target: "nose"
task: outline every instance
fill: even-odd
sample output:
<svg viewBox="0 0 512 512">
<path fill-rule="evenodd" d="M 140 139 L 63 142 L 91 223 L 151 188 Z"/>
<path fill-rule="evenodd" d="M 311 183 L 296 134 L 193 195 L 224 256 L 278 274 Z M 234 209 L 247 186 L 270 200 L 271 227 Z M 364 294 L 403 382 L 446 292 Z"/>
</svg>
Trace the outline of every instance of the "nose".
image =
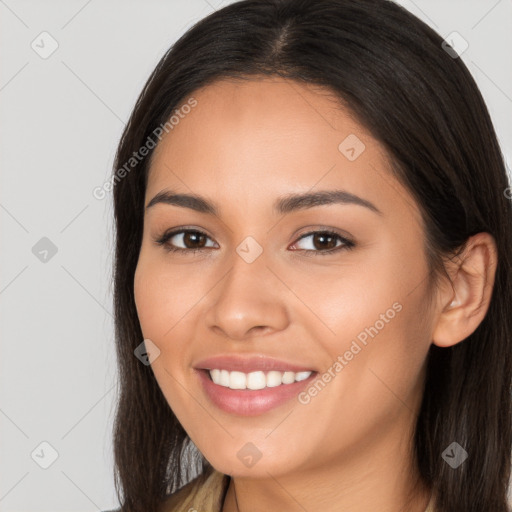
<svg viewBox="0 0 512 512">
<path fill-rule="evenodd" d="M 235 252 L 232 266 L 212 291 L 213 300 L 206 314 L 206 321 L 209 329 L 234 340 L 243 340 L 255 335 L 263 335 L 286 328 L 289 322 L 289 316 L 286 305 L 290 300 L 290 292 L 267 266 L 263 252 L 254 262 L 248 263 Z"/>
</svg>

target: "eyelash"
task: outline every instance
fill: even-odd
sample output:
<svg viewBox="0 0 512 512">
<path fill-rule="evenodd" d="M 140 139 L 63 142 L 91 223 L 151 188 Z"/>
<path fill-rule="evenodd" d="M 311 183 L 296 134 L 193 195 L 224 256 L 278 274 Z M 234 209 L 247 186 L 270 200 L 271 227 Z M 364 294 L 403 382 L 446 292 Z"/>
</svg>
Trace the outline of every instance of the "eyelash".
<svg viewBox="0 0 512 512">
<path fill-rule="evenodd" d="M 329 255 L 344 250 L 349 250 L 354 248 L 356 244 L 352 241 L 331 230 L 320 230 L 308 232 L 302 235 L 297 239 L 297 242 L 312 235 L 319 234 L 325 234 L 336 237 L 344 244 L 332 249 L 324 250 L 317 250 L 299 249 L 307 255 L 312 256 Z M 209 238 L 207 234 L 199 230 L 191 229 L 180 229 L 165 233 L 156 240 L 157 244 L 164 247 L 166 251 L 174 253 L 187 253 L 187 254 L 199 252 L 208 248 L 191 248 L 186 249 L 172 246 L 168 242 L 174 235 L 185 233 L 191 233 L 203 235 Z"/>
</svg>

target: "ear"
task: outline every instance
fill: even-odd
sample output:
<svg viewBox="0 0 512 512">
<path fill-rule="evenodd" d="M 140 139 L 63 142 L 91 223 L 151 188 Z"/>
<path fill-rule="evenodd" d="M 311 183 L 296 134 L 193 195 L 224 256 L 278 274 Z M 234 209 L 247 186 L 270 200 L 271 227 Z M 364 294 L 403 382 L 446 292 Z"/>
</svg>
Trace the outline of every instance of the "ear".
<svg viewBox="0 0 512 512">
<path fill-rule="evenodd" d="M 492 294 L 497 264 L 497 252 L 495 240 L 489 233 L 483 232 L 470 237 L 462 254 L 454 260 L 450 260 L 447 270 L 451 281 L 450 286 L 439 292 L 438 299 L 439 317 L 432 336 L 432 342 L 436 345 L 442 347 L 452 346 L 462 341 L 472 334 L 484 318 L 488 310 Z"/>
</svg>

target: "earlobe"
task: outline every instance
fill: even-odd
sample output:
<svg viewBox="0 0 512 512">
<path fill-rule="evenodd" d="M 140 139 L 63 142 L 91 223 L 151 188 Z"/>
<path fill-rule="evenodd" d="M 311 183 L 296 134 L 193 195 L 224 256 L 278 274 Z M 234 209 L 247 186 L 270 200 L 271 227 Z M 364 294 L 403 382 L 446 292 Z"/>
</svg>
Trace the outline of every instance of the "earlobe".
<svg viewBox="0 0 512 512">
<path fill-rule="evenodd" d="M 433 332 L 432 343 L 440 347 L 452 346 L 464 340 L 473 333 L 484 318 L 488 310 L 492 295 L 497 264 L 497 252 L 494 238 L 488 233 L 483 232 L 475 235 L 469 239 L 463 252 L 456 263 L 451 262 L 451 268 L 447 269 L 451 279 L 451 288 L 439 294 L 438 309 L 438 320 Z"/>
</svg>

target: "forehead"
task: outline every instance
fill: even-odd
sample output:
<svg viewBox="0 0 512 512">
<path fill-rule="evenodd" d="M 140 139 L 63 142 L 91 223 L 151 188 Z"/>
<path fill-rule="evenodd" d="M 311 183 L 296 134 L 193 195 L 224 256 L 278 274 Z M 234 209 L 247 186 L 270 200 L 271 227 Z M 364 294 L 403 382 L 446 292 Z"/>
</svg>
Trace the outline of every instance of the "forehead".
<svg viewBox="0 0 512 512">
<path fill-rule="evenodd" d="M 284 145 L 288 150 L 280 155 L 291 160 L 294 156 L 308 153 L 313 155 L 319 151 L 338 156 L 340 143 L 349 134 L 365 141 L 366 149 L 370 145 L 379 150 L 378 144 L 351 116 L 349 111 L 341 106 L 340 100 L 328 89 L 310 84 L 305 84 L 278 77 L 263 77 L 248 79 L 221 79 L 192 93 L 197 105 L 188 113 L 174 118 L 174 123 L 155 150 L 153 161 L 163 158 L 177 158 L 181 160 L 185 153 L 190 162 L 207 152 L 214 152 L 218 158 L 230 153 L 231 162 L 235 153 L 256 157 L 260 160 L 266 156 L 279 158 L 270 151 Z M 180 150 L 194 148 L 194 153 Z M 262 151 L 262 145 L 268 145 L 267 151 Z"/>
<path fill-rule="evenodd" d="M 277 77 L 265 77 L 260 79 L 242 80 L 223 79 L 197 90 L 191 95 L 197 103 L 165 134 L 155 149 L 151 164 L 146 195 L 151 197 L 165 188 L 190 190 L 241 204 L 256 198 L 284 194 L 294 191 L 304 192 L 315 188 L 343 188 L 377 203 L 397 203 L 397 193 L 410 204 L 412 200 L 406 198 L 407 193 L 397 182 L 390 186 L 394 178 L 390 175 L 387 155 L 382 146 L 360 125 L 332 92 L 324 88 Z"/>
</svg>

